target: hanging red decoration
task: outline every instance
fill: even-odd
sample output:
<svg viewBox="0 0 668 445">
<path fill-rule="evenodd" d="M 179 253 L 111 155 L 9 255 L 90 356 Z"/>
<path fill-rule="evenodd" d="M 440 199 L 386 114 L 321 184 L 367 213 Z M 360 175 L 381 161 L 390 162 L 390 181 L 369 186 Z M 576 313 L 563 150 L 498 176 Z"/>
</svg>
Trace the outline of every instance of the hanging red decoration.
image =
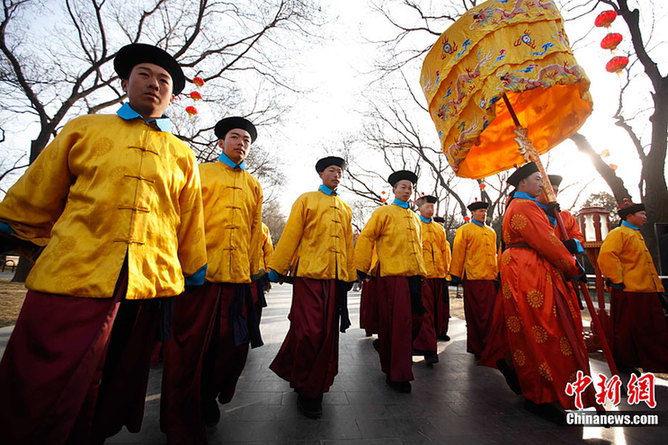
<svg viewBox="0 0 668 445">
<path fill-rule="evenodd" d="M 202 97 L 200 93 L 196 91 L 192 91 L 194 92 L 189 93 L 190 98 L 191 98 L 196 101 L 202 99 Z"/>
<path fill-rule="evenodd" d="M 464 216 L 464 221 L 468 223 L 469 221 L 470 223 L 470 217 L 466 216 L 465 218 Z"/>
<path fill-rule="evenodd" d="M 608 33 L 602 40 L 600 44 L 601 48 L 606 49 L 612 50 L 616 49 L 619 44 L 623 39 L 622 35 L 618 33 Z"/>
<path fill-rule="evenodd" d="M 384 195 L 386 194 L 386 191 L 382 191 L 381 194 Z"/>
<path fill-rule="evenodd" d="M 192 116 L 197 114 L 198 113 L 197 109 L 193 106 L 189 106 L 185 108 L 185 110 L 192 118 Z"/>
<path fill-rule="evenodd" d="M 610 155 L 610 151 L 607 149 L 606 149 L 602 151 L 600 155 L 602 158 L 609 157 Z"/>
<path fill-rule="evenodd" d="M 199 87 L 203 86 L 205 82 L 204 81 L 202 78 L 197 76 L 193 78 L 193 83 L 198 87 Z"/>
<path fill-rule="evenodd" d="M 383 203 L 387 202 L 386 201 L 386 198 L 382 198 L 381 201 Z"/>
<path fill-rule="evenodd" d="M 616 171 L 618 169 L 618 165 L 614 164 L 610 164 L 609 167 L 614 171 Z"/>
<path fill-rule="evenodd" d="M 483 190 L 486 188 L 486 184 L 484 183 L 480 183 L 479 186 L 480 189 Z"/>
<path fill-rule="evenodd" d="M 596 17 L 595 22 L 595 27 L 609 27 L 616 18 L 618 14 L 612 10 L 607 11 L 603 11 Z"/>
<path fill-rule="evenodd" d="M 606 70 L 611 73 L 615 72 L 619 73 L 626 67 L 629 62 L 629 58 L 625 56 L 616 56 L 611 59 L 606 65 Z"/>
</svg>

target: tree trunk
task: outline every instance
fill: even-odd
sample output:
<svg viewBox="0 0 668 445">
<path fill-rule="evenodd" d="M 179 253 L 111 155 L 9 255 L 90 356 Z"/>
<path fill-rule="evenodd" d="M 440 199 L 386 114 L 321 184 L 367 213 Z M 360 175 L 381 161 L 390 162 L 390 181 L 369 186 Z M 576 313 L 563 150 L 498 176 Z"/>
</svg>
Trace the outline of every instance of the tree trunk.
<svg viewBox="0 0 668 445">
<path fill-rule="evenodd" d="M 619 203 L 623 202 L 625 198 L 630 200 L 631 197 L 623 182 L 610 167 L 593 148 L 585 136 L 579 133 L 576 133 L 569 138 L 574 141 L 579 151 L 590 156 L 597 171 L 609 186 L 616 201 Z"/>
</svg>

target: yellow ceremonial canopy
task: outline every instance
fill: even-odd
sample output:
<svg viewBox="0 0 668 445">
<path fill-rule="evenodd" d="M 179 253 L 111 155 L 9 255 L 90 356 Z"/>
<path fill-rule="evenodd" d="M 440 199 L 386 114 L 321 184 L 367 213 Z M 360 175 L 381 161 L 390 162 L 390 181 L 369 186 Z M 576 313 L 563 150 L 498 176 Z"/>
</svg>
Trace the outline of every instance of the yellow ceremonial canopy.
<svg viewBox="0 0 668 445">
<path fill-rule="evenodd" d="M 538 0 L 493 0 L 484 3 L 468 11 L 442 34 L 424 61 L 421 74 L 421 85 L 428 102 L 430 115 L 436 126 L 444 153 L 456 174 L 461 177 L 482 178 L 524 163 L 524 159 L 517 148 L 514 130 L 516 126 L 502 98 L 506 94 L 523 127 L 528 128 L 528 136 L 539 153 L 544 153 L 577 131 L 592 111 L 592 102 L 588 90 L 590 82 L 572 54 L 559 11 L 552 1 Z"/>
</svg>

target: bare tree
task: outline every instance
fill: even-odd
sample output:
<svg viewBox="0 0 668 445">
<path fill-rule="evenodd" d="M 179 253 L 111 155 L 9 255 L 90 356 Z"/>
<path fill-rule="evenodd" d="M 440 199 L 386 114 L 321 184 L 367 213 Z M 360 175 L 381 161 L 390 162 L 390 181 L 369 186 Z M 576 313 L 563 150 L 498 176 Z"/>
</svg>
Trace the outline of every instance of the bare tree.
<svg viewBox="0 0 668 445">
<path fill-rule="evenodd" d="M 557 2 L 567 20 L 588 24 L 586 33 L 573 39 L 574 45 L 594 40 L 591 25 L 594 14 L 610 7 L 617 12 L 629 32 L 633 51 L 631 65 L 626 74 L 626 82 L 620 91 L 618 108 L 612 116 L 615 124 L 626 131 L 642 167 L 638 189 L 647 209 L 648 221 L 643 230 L 650 251 L 656 256 L 656 242 L 652 223 L 668 221 L 668 191 L 665 175 L 668 123 L 668 76 L 661 73 L 655 58 L 660 54 L 663 41 L 656 41 L 652 31 L 666 25 L 655 22 L 660 17 L 654 13 L 659 6 L 658 2 L 630 2 L 626 0 L 562 0 Z M 414 62 L 429 50 L 437 36 L 464 12 L 480 2 L 466 0 L 435 3 L 428 1 L 412 0 L 376 1 L 376 9 L 394 28 L 395 32 L 377 42 L 385 49 L 386 58 L 379 60 L 379 70 L 383 77 Z M 590 155 L 597 170 L 608 184 L 618 202 L 630 196 L 629 189 L 611 168 L 605 163 L 582 135 L 576 134 L 572 138 L 581 151 Z M 633 84 L 642 84 L 647 82 L 652 88 L 644 91 L 647 100 L 638 100 L 638 93 L 643 94 L 642 87 L 633 89 L 628 87 Z"/>
<path fill-rule="evenodd" d="M 79 114 L 100 112 L 123 101 L 125 97 L 111 63 L 118 49 L 128 43 L 137 42 L 156 44 L 174 55 L 184 69 L 188 82 L 184 95 L 169 109 L 176 131 L 197 152 L 211 144 L 211 130 L 218 119 L 229 114 L 249 116 L 259 125 L 275 122 L 288 105 L 280 100 L 281 94 L 295 92 L 283 69 L 293 51 L 295 41 L 312 37 L 311 32 L 321 21 L 320 7 L 312 0 L 243 0 L 232 2 L 209 0 L 185 1 L 173 0 L 66 0 L 57 3 L 34 0 L 3 0 L 0 16 L 0 118 L 25 121 L 29 119 L 38 123 L 38 132 L 31 137 L 29 161 L 33 162 L 66 120 Z M 192 82 L 195 77 L 203 78 L 202 99 L 198 107 L 210 110 L 191 119 L 186 118 L 183 109 L 191 100 L 187 95 L 194 87 Z"/>
</svg>

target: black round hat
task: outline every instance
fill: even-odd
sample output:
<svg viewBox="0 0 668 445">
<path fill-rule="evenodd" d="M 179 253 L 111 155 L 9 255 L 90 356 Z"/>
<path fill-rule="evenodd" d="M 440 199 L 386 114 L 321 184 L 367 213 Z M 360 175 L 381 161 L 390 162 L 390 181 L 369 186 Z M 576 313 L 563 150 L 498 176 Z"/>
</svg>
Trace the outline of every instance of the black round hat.
<svg viewBox="0 0 668 445">
<path fill-rule="evenodd" d="M 637 212 L 645 210 L 645 205 L 641 203 L 635 203 L 625 198 L 623 203 L 617 206 L 617 212 L 621 220 L 625 220 L 627 216 L 628 216 Z"/>
<path fill-rule="evenodd" d="M 561 183 L 563 179 L 563 177 L 559 175 L 549 174 L 548 176 L 550 183 L 554 186 L 560 186 Z"/>
<path fill-rule="evenodd" d="M 468 205 L 467 208 L 471 211 L 473 211 L 481 209 L 486 209 L 490 206 L 488 202 L 481 201 L 477 201 Z"/>
<path fill-rule="evenodd" d="M 507 179 L 507 183 L 515 187 L 518 187 L 520 181 L 526 178 L 532 174 L 539 171 L 537 166 L 534 162 L 530 162 L 525 164 L 519 168 Z"/>
<path fill-rule="evenodd" d="M 342 158 L 334 156 L 327 156 L 317 161 L 315 168 L 318 173 L 322 172 L 328 167 L 334 165 L 339 167 L 342 169 L 346 169 L 346 161 Z"/>
<path fill-rule="evenodd" d="M 416 184 L 418 179 L 417 175 L 411 171 L 405 170 L 401 170 L 392 173 L 388 178 L 388 182 L 394 187 L 399 180 L 408 180 L 414 184 Z"/>
<path fill-rule="evenodd" d="M 141 63 L 151 63 L 159 66 L 166 70 L 170 75 L 172 79 L 173 89 L 172 93 L 176 95 L 182 92 L 185 86 L 185 76 L 178 62 L 164 50 L 155 46 L 141 43 L 134 43 L 122 47 L 117 53 L 114 60 L 114 69 L 121 79 L 128 79 L 133 67 Z"/>
<path fill-rule="evenodd" d="M 416 200 L 416 205 L 419 207 L 425 203 L 436 203 L 438 202 L 438 198 L 432 195 L 426 195 L 422 196 Z"/>
<path fill-rule="evenodd" d="M 255 141 L 257 137 L 257 131 L 254 125 L 248 120 L 242 117 L 229 117 L 222 119 L 216 123 L 214 131 L 218 139 L 224 139 L 226 135 L 229 131 L 233 129 L 238 128 L 245 130 L 250 134 L 251 138 L 251 143 Z"/>
</svg>

